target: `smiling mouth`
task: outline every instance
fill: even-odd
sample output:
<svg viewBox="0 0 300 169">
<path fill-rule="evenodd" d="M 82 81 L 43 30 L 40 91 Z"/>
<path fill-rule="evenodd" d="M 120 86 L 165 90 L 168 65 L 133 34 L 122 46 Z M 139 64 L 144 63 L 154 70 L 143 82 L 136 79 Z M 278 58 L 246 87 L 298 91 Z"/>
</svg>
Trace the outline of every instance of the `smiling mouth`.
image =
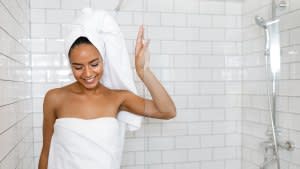
<svg viewBox="0 0 300 169">
<path fill-rule="evenodd" d="M 96 77 L 96 75 L 88 78 L 83 78 L 84 81 L 88 83 L 90 83 L 94 82 L 94 81 Z"/>
</svg>

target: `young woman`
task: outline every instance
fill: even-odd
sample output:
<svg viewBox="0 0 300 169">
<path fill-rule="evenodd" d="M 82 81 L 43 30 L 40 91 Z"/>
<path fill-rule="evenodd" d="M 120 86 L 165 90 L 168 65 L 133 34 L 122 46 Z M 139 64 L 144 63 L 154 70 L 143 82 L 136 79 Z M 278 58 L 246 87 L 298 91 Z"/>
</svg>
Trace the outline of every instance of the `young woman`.
<svg viewBox="0 0 300 169">
<path fill-rule="evenodd" d="M 95 119 L 105 117 L 115 118 L 117 116 L 118 112 L 124 110 L 139 115 L 161 119 L 170 119 L 176 116 L 176 108 L 171 98 L 164 88 L 153 74 L 149 68 L 145 68 L 145 51 L 148 44 L 144 44 L 144 29 L 141 25 L 137 37 L 135 51 L 135 66 L 137 74 L 148 89 L 152 97 L 152 100 L 146 99 L 138 96 L 129 91 L 123 90 L 113 90 L 106 87 L 99 82 L 103 74 L 103 68 L 104 64 L 101 54 L 93 44 L 85 37 L 80 37 L 74 42 L 69 51 L 69 59 L 72 71 L 76 81 L 68 85 L 48 91 L 44 99 L 43 109 L 44 113 L 43 126 L 43 144 L 39 162 L 39 169 L 47 169 L 48 163 L 49 151 L 54 130 L 54 125 L 57 119 L 70 118 L 87 119 Z"/>
</svg>

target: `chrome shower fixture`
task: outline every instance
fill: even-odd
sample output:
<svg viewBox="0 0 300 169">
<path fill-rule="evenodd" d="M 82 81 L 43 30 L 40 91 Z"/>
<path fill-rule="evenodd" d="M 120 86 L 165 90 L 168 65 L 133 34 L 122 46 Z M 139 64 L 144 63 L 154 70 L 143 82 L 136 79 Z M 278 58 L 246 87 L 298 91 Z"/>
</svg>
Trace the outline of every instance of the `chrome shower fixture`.
<svg viewBox="0 0 300 169">
<path fill-rule="evenodd" d="M 266 23 L 263 17 L 259 16 L 255 16 L 255 20 L 256 24 L 264 28 L 265 30 L 267 27 Z"/>
</svg>

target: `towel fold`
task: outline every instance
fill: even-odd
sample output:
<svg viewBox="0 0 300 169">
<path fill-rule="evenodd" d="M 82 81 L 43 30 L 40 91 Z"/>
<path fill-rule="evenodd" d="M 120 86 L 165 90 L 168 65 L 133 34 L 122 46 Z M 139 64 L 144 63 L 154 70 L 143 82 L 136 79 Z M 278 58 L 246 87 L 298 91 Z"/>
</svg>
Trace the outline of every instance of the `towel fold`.
<svg viewBox="0 0 300 169">
<path fill-rule="evenodd" d="M 73 43 L 78 37 L 83 36 L 87 37 L 99 51 L 103 57 L 104 63 L 104 71 L 103 76 L 101 79 L 102 84 L 111 89 L 125 89 L 137 94 L 137 90 L 134 83 L 133 74 L 130 64 L 128 52 L 126 47 L 124 38 L 122 33 L 116 21 L 108 12 L 100 10 L 94 11 L 90 8 L 86 8 L 82 10 L 82 14 L 77 18 L 72 26 L 71 31 L 69 35 L 65 40 L 65 51 L 67 55 L 70 48 Z M 142 120 L 142 116 L 139 116 L 126 111 L 122 111 L 118 113 L 117 119 L 125 123 L 126 123 L 128 130 L 136 130 L 140 128 Z"/>
<path fill-rule="evenodd" d="M 73 118 L 65 118 L 57 119 L 54 126 L 54 131 L 51 142 L 48 163 L 48 169 L 120 169 L 122 147 L 123 149 L 124 135 L 123 130 L 120 130 L 121 126 L 117 119 L 110 117 L 102 117 L 96 119 L 88 120 Z"/>
</svg>

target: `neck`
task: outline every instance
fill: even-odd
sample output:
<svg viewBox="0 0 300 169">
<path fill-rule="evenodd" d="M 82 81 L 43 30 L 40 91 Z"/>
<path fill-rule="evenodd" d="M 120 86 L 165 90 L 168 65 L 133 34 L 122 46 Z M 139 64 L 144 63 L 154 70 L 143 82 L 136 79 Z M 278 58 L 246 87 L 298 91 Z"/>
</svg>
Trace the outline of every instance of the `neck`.
<svg viewBox="0 0 300 169">
<path fill-rule="evenodd" d="M 76 82 L 77 85 L 80 93 L 87 95 L 92 95 L 96 94 L 100 92 L 104 89 L 104 87 L 100 82 L 98 83 L 97 84 L 94 88 L 91 88 L 89 89 L 85 87 L 81 84 L 78 82 Z"/>
</svg>

